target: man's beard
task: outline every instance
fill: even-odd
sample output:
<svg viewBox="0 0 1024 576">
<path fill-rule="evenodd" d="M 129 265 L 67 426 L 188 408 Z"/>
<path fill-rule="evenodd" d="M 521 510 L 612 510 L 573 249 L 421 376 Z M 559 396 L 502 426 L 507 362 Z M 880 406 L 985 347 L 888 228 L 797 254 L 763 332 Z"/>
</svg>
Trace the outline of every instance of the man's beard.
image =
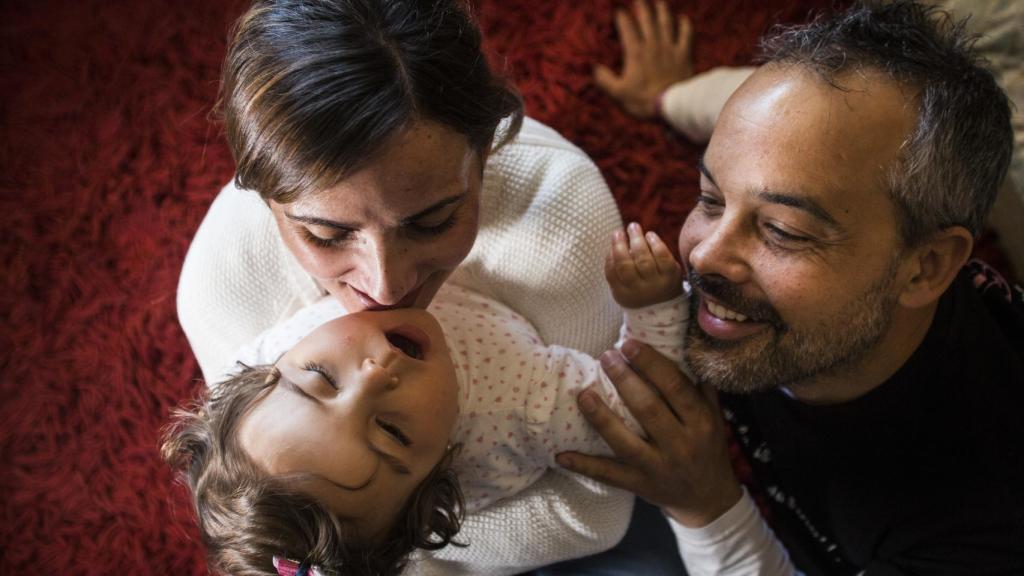
<svg viewBox="0 0 1024 576">
<path fill-rule="evenodd" d="M 808 382 L 814 378 L 839 374 L 858 363 L 879 341 L 889 327 L 897 298 L 891 291 L 899 261 L 895 258 L 881 278 L 835 316 L 821 318 L 813 325 L 796 327 L 787 325 L 769 303 L 745 298 L 734 284 L 718 276 L 702 276 L 690 270 L 688 280 L 692 288 L 685 352 L 686 362 L 698 380 L 709 383 L 722 392 L 749 393 Z M 698 293 L 708 294 L 725 307 L 767 324 L 767 329 L 757 334 L 735 341 L 713 339 L 701 329 L 697 319 L 701 302 Z"/>
</svg>

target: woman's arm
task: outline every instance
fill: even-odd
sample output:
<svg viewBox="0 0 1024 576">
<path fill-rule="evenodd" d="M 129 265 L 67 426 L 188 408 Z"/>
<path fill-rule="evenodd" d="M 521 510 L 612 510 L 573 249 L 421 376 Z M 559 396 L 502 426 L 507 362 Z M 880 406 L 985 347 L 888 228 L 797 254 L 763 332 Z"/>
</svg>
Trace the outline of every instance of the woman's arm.
<svg viewBox="0 0 1024 576">
<path fill-rule="evenodd" d="M 613 344 L 622 316 L 602 278 L 604 256 L 610 234 L 622 226 L 617 207 L 598 169 L 585 154 L 551 129 L 529 118 L 515 141 L 492 155 L 486 166 L 479 237 L 469 257 L 450 280 L 503 303 L 530 320 L 544 341 L 598 354 Z M 468 548 L 448 547 L 412 565 L 408 571 L 419 574 L 513 574 L 566 559 L 594 554 L 610 548 L 622 538 L 629 523 L 633 496 L 574 474 L 550 471 L 523 492 L 468 517 L 457 539 L 471 544 Z"/>
<path fill-rule="evenodd" d="M 613 231 L 622 228 L 618 209 L 599 170 L 584 153 L 546 126 L 527 118 L 517 140 L 494 153 L 487 163 L 481 202 L 480 231 L 472 251 L 450 280 L 503 303 L 525 317 L 535 327 L 545 343 L 565 346 L 595 355 L 607 349 L 615 339 L 622 315 L 603 280 L 603 262 L 608 239 Z"/>
<path fill-rule="evenodd" d="M 633 495 L 571 473 L 549 471 L 526 490 L 511 498 L 499 502 L 467 518 L 456 540 L 469 545 L 463 548 L 451 546 L 429 554 L 418 553 L 405 573 L 420 576 L 492 575 L 497 576 L 516 574 L 563 560 L 591 555 L 609 549 L 621 540 L 627 529 L 633 505 Z"/>
<path fill-rule="evenodd" d="M 191 243 L 178 283 L 177 304 L 179 320 L 207 382 L 214 383 L 233 367 L 238 351 L 267 329 L 290 316 L 301 307 L 319 298 L 319 291 L 309 276 L 305 274 L 281 242 L 269 209 L 256 192 L 238 189 L 229 183 L 216 197 Z"/>
</svg>

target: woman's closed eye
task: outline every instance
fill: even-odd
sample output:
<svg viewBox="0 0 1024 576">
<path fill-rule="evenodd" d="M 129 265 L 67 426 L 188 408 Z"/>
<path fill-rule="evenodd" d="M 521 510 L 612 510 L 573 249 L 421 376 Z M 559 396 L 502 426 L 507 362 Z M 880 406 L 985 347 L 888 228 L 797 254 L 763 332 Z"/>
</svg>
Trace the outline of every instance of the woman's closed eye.
<svg viewBox="0 0 1024 576">
<path fill-rule="evenodd" d="M 443 211 L 438 214 L 431 214 L 420 218 L 409 223 L 408 227 L 417 233 L 429 236 L 434 236 L 439 235 L 453 227 L 456 223 L 458 214 L 457 206 L 450 211 Z"/>
<path fill-rule="evenodd" d="M 308 228 L 303 228 L 303 234 L 307 242 L 321 248 L 328 248 L 337 246 L 343 243 L 349 239 L 351 233 L 343 232 L 331 237 L 322 237 L 315 234 Z"/>
</svg>

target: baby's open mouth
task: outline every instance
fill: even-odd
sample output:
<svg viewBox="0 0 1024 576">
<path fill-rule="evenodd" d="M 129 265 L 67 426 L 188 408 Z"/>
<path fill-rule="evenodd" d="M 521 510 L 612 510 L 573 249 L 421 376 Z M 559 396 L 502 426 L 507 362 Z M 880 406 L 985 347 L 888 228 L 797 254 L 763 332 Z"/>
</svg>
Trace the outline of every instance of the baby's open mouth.
<svg viewBox="0 0 1024 576">
<path fill-rule="evenodd" d="M 420 329 L 410 326 L 403 326 L 386 332 L 385 336 L 389 343 L 406 355 L 417 360 L 422 360 L 425 356 L 426 351 L 428 350 L 430 341 L 428 336 Z"/>
</svg>

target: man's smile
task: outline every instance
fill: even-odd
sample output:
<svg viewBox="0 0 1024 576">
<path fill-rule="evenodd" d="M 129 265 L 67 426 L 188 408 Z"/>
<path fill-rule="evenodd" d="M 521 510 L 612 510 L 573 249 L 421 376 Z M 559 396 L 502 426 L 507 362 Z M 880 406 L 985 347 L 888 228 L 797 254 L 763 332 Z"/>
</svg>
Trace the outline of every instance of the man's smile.
<svg viewBox="0 0 1024 576">
<path fill-rule="evenodd" d="M 697 322 L 701 330 L 708 336 L 716 340 L 736 341 L 752 336 L 769 328 L 770 324 L 766 322 L 755 321 L 747 316 L 710 299 L 702 293 L 695 292 L 693 297 L 698 299 L 699 305 L 697 309 Z"/>
</svg>

